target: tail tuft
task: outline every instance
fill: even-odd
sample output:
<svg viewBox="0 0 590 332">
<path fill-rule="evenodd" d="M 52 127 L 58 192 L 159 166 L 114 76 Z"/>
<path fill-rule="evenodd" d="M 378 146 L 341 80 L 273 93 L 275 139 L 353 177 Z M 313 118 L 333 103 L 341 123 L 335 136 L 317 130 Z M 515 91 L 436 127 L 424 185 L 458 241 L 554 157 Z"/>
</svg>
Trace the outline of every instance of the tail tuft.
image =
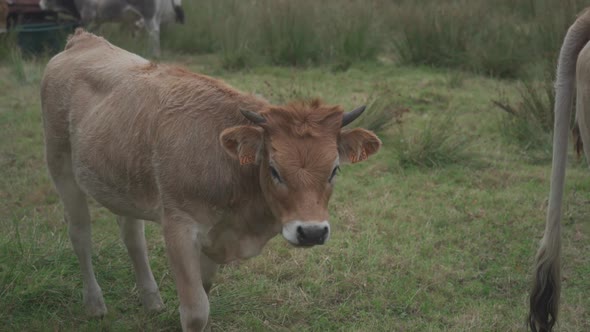
<svg viewBox="0 0 590 332">
<path fill-rule="evenodd" d="M 185 16 L 183 8 L 180 6 L 174 5 L 175 17 L 176 22 L 182 24 L 186 23 L 185 22 Z"/>
<path fill-rule="evenodd" d="M 559 267 L 542 265 L 537 267 L 534 285 L 530 295 L 530 310 L 528 318 L 529 327 L 532 332 L 551 332 L 557 320 L 559 300 L 560 288 L 559 278 Z"/>
</svg>

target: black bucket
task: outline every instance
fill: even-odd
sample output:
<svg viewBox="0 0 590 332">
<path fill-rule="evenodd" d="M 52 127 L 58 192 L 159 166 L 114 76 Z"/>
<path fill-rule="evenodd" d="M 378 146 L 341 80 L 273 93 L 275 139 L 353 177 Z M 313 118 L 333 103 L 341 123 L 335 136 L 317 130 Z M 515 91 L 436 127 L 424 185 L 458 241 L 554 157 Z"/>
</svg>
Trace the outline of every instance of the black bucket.
<svg viewBox="0 0 590 332">
<path fill-rule="evenodd" d="M 46 23 L 34 23 L 18 25 L 14 27 L 14 30 L 17 34 L 17 43 L 24 55 L 37 55 L 42 54 L 53 55 L 63 50 L 68 35 L 72 33 L 78 24 L 74 22 L 48 22 Z"/>
</svg>

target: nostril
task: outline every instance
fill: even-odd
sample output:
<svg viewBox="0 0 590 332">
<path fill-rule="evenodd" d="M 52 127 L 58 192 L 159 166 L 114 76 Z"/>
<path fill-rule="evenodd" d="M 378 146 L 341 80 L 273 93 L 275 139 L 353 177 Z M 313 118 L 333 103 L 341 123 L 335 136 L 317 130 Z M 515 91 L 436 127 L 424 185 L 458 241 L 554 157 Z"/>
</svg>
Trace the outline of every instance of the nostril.
<svg viewBox="0 0 590 332">
<path fill-rule="evenodd" d="M 300 226 L 298 226 L 297 229 L 297 233 L 298 237 L 303 238 L 305 238 L 305 234 L 302 227 Z"/>
<path fill-rule="evenodd" d="M 329 232 L 329 228 L 326 226 L 322 228 L 320 237 L 319 242 L 320 240 L 320 244 L 323 244 L 325 241 L 327 237 Z"/>
</svg>

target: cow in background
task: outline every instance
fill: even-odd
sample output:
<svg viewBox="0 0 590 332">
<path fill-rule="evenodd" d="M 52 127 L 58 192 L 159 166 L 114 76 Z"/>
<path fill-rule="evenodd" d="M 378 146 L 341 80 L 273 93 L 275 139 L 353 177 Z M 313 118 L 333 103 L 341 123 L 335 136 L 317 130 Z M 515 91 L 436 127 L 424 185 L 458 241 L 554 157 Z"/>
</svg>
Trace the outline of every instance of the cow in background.
<svg viewBox="0 0 590 332">
<path fill-rule="evenodd" d="M 145 28 L 150 38 L 152 55 L 155 57 L 159 57 L 161 53 L 160 46 L 160 24 L 174 21 L 184 24 L 184 12 L 181 5 L 181 0 L 41 0 L 39 4 L 42 9 L 68 13 L 81 20 L 82 24 L 89 30 L 96 30 L 103 22 L 127 22 L 131 19 L 135 21 L 135 25 L 140 28 Z"/>
</svg>

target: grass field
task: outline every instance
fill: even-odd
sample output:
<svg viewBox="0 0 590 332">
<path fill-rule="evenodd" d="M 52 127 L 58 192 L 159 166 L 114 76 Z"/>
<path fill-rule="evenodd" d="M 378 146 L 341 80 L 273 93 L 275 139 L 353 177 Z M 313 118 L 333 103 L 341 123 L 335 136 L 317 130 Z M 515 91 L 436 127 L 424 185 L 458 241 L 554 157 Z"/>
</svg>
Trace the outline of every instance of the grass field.
<svg viewBox="0 0 590 332">
<path fill-rule="evenodd" d="M 382 151 L 365 163 L 343 167 L 331 205 L 333 236 L 326 246 L 305 250 L 292 248 L 281 238 L 274 239 L 257 258 L 223 267 L 210 297 L 214 330 L 221 331 L 524 331 L 530 270 L 543 231 L 550 172 L 552 81 L 555 57 L 566 29 L 587 0 L 398 0 L 253 1 L 233 0 L 184 1 L 187 23 L 162 28 L 163 60 L 181 63 L 193 70 L 220 77 L 244 91 L 260 94 L 276 102 L 318 96 L 330 103 L 340 103 L 350 109 L 366 102 L 371 107 L 356 124 L 378 131 L 384 143 Z M 80 271 L 68 238 L 61 205 L 49 181 L 43 159 L 39 82 L 47 58 L 23 61 L 18 53 L 1 42 L 0 46 L 0 331 L 155 331 L 180 330 L 176 292 L 168 269 L 159 227 L 149 224 L 147 230 L 152 266 L 167 308 L 161 314 L 147 314 L 140 308 L 132 270 L 112 214 L 92 202 L 95 269 L 110 312 L 103 320 L 87 319 L 82 306 Z M 590 331 L 590 180 L 586 163 L 570 155 L 564 208 L 563 285 L 559 331 Z M 102 32 L 117 43 L 146 56 L 146 41 L 131 41 L 115 27 L 107 27 Z"/>
<path fill-rule="evenodd" d="M 340 103 L 350 108 L 372 100 L 365 123 L 379 130 L 384 146 L 379 155 L 365 163 L 343 167 L 331 205 L 333 236 L 327 245 L 306 250 L 292 248 L 281 238 L 273 239 L 258 258 L 222 267 L 210 300 L 215 331 L 524 331 L 530 268 L 544 225 L 550 161 L 548 149 L 525 150 L 505 137 L 506 116 L 490 102 L 502 92 L 508 100 L 516 98 L 516 84 L 460 72 L 418 67 L 411 68 L 383 62 L 356 63 L 345 71 L 332 71 L 330 67 L 290 68 L 260 66 L 250 70 L 226 71 L 217 56 L 177 56 L 169 54 L 167 59 L 220 78 L 245 91 L 259 93 L 275 101 L 318 95 L 330 103 Z M 39 83 L 45 59 L 16 66 L 4 62 L 0 70 L 0 331 L 179 331 L 178 302 L 157 225 L 148 225 L 147 232 L 152 266 L 167 308 L 161 314 L 147 314 L 140 308 L 131 265 L 120 239 L 113 214 L 92 203 L 95 269 L 110 312 L 103 320 L 87 319 L 81 301 L 81 275 L 62 220 L 62 208 L 47 176 L 43 158 Z M 590 179 L 586 165 L 572 157 L 568 168 L 564 226 L 563 289 L 559 331 L 590 331 L 590 258 Z M 397 114 L 396 121 L 372 121 L 378 112 Z"/>
</svg>

